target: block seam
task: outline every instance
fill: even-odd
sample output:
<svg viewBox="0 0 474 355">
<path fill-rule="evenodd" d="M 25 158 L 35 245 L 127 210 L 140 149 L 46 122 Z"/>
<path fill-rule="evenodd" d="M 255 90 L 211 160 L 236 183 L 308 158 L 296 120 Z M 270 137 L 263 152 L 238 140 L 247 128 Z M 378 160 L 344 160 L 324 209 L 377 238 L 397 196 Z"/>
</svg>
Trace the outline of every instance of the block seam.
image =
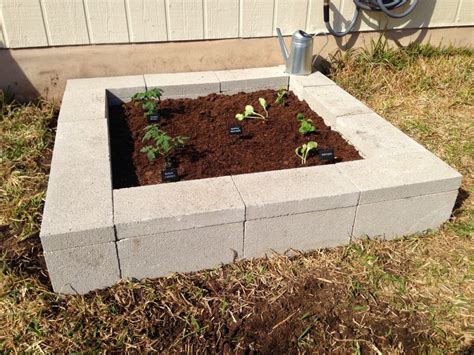
<svg viewBox="0 0 474 355">
<path fill-rule="evenodd" d="M 358 211 L 360 203 L 361 192 L 359 190 L 358 199 L 358 200 L 354 214 L 354 217 L 351 230 L 350 236 L 349 243 L 352 243 L 354 236 L 354 230 L 356 222 L 357 216 Z"/>
<path fill-rule="evenodd" d="M 242 250 L 242 256 L 244 259 L 245 255 L 245 241 L 247 214 L 247 207 L 244 199 L 241 193 L 236 184 L 232 175 L 230 175 L 232 182 L 235 188 L 239 195 L 244 206 L 244 210 L 243 229 Z"/>
<path fill-rule="evenodd" d="M 74 246 L 76 247 L 57 249 L 53 250 L 43 251 L 44 254 L 50 254 L 63 251 L 72 250 L 90 247 L 98 246 L 106 244 L 112 243 L 116 244 L 116 241 L 107 241 L 109 242 L 100 243 L 96 243 L 88 244 L 80 246 Z"/>
<path fill-rule="evenodd" d="M 356 206 L 358 205 L 354 204 L 353 205 L 349 205 L 347 206 L 334 208 L 318 210 L 313 210 L 304 212 L 296 213 L 290 213 L 266 217 L 257 218 L 246 220 L 246 222 L 264 220 L 276 218 L 294 216 L 306 214 L 317 213 L 319 212 L 332 211 L 349 208 L 358 207 Z"/>
<path fill-rule="evenodd" d="M 243 221 L 241 220 L 237 221 L 236 221 L 225 223 L 220 223 L 208 225 L 192 227 L 191 228 L 177 229 L 165 231 L 158 231 L 151 233 L 147 234 L 143 234 L 136 236 L 123 238 L 119 238 L 118 236 L 119 232 L 117 234 L 118 239 L 115 241 L 118 242 L 126 240 L 132 240 L 137 238 L 153 236 L 159 234 L 165 234 L 179 232 L 188 231 L 206 228 L 221 226 L 229 225 L 230 224 L 240 223 Z"/>
</svg>

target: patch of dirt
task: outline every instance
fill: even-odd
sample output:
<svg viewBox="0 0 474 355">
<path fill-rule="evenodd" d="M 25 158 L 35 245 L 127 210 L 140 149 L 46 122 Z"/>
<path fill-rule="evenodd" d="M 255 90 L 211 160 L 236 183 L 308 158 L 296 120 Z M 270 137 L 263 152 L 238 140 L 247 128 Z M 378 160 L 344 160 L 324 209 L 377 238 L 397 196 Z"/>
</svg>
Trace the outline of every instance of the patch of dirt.
<svg viewBox="0 0 474 355">
<path fill-rule="evenodd" d="M 120 290 L 101 293 L 106 304 L 113 305 L 114 313 L 121 317 L 138 312 L 135 316 L 136 322 L 129 323 L 129 332 L 142 341 L 147 338 L 155 351 L 176 352 L 240 354 L 260 353 L 267 354 L 296 354 L 307 352 L 322 354 L 335 354 L 360 353 L 364 354 L 389 353 L 423 353 L 432 329 L 430 321 L 423 313 L 396 309 L 393 305 L 379 299 L 367 299 L 360 295 L 354 296 L 347 287 L 347 277 L 334 275 L 331 270 L 319 269 L 309 274 L 299 275 L 298 279 L 285 286 L 279 294 L 269 294 L 268 290 L 246 293 L 243 286 L 235 283 L 230 287 L 212 278 L 204 279 L 196 274 L 191 274 L 193 289 L 202 291 L 201 297 L 193 294 L 191 289 L 181 289 L 177 298 L 172 302 L 162 301 L 163 293 L 176 292 L 176 278 L 148 281 L 155 289 L 134 288 L 126 293 Z M 119 350 L 120 346 L 115 345 L 105 347 L 112 351 Z M 136 350 L 145 348 L 138 341 Z"/>
<path fill-rule="evenodd" d="M 220 308 L 212 306 L 212 314 L 197 320 L 201 326 L 206 328 L 206 344 L 214 344 L 218 352 L 236 352 L 249 353 L 253 352 L 285 354 L 298 353 L 305 349 L 310 349 L 319 353 L 343 353 L 352 352 L 358 347 L 362 353 L 374 353 L 381 349 L 397 349 L 406 353 L 419 353 L 421 344 L 427 341 L 425 334 L 429 328 L 427 320 L 413 313 L 395 311 L 390 305 L 372 300 L 367 300 L 359 296 L 354 298 L 348 293 L 344 283 L 323 281 L 315 275 L 301 278 L 273 303 L 268 300 L 260 300 L 254 305 L 250 317 L 241 320 L 238 314 L 234 315 L 236 322 L 229 318 L 226 327 L 218 329 L 212 320 L 219 317 Z"/>
<path fill-rule="evenodd" d="M 189 137 L 186 146 L 174 152 L 171 158 L 175 165 L 181 180 L 188 180 L 301 167 L 300 159 L 295 155 L 295 148 L 309 141 L 316 141 L 320 148 L 333 148 L 338 162 L 361 159 L 356 149 L 345 141 L 339 134 L 325 125 L 322 119 L 303 101 L 290 92 L 284 106 L 275 104 L 276 90 L 264 90 L 252 93 L 241 93 L 229 96 L 214 94 L 196 99 L 173 99 L 163 100 L 161 104 L 161 128 L 173 137 L 178 135 Z M 147 124 L 140 104 L 131 102 L 124 105 L 123 109 L 114 107 L 109 111 L 111 139 L 114 188 L 119 188 L 162 183 L 160 172 L 165 168 L 165 160 L 161 157 L 150 162 L 145 153 L 139 152 L 142 147 L 152 142 L 142 142 Z M 264 111 L 258 104 L 258 97 L 264 97 L 269 104 L 269 118 L 265 120 L 249 119 L 242 122 L 243 134 L 239 136 L 232 136 L 227 132 L 231 126 L 238 123 L 234 116 L 244 111 L 245 105 L 252 104 L 257 112 Z M 298 132 L 300 124 L 295 117 L 299 113 L 312 120 L 318 131 L 304 136 Z M 318 153 L 314 150 L 307 162 L 308 167 L 328 163 L 319 159 Z"/>
<path fill-rule="evenodd" d="M 33 276 L 39 279 L 41 283 L 50 286 L 51 285 L 47 270 L 42 247 L 39 236 L 39 233 L 23 241 L 19 241 L 12 232 L 2 227 L 0 235 L 0 254 L 10 270 L 14 270 L 17 275 L 21 274 Z"/>
</svg>

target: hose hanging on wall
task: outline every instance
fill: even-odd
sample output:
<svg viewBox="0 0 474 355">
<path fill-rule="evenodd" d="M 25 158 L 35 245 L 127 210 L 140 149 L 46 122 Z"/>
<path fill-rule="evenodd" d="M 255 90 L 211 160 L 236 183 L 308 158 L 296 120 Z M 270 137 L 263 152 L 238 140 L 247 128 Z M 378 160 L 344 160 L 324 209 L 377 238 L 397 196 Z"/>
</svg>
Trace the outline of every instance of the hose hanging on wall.
<svg viewBox="0 0 474 355">
<path fill-rule="evenodd" d="M 402 18 L 410 14 L 414 9 L 417 4 L 418 0 L 413 0 L 410 6 L 404 11 L 400 13 L 392 11 L 408 4 L 411 0 L 353 0 L 356 7 L 351 21 L 344 31 L 338 32 L 333 29 L 330 23 L 330 0 L 324 0 L 324 21 L 327 29 L 333 36 L 341 37 L 351 32 L 358 18 L 360 10 L 384 12 L 388 16 L 394 18 Z"/>
</svg>

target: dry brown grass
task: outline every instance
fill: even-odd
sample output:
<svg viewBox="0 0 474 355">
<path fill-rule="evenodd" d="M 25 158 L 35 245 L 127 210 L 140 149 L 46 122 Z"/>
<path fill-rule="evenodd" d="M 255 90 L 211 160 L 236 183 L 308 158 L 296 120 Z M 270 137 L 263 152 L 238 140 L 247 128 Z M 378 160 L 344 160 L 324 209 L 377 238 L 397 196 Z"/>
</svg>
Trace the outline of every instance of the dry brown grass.
<svg viewBox="0 0 474 355">
<path fill-rule="evenodd" d="M 218 351 L 259 350 L 263 352 L 295 352 L 299 351 L 356 353 L 453 352 L 469 351 L 473 344 L 474 284 L 473 201 L 472 52 L 453 49 L 429 52 L 421 47 L 403 59 L 385 49 L 374 58 L 363 52 L 335 60 L 333 79 L 464 174 L 463 190 L 452 219 L 438 231 L 393 241 L 360 241 L 349 246 L 303 254 L 240 262 L 210 271 L 137 282 L 125 281 L 109 289 L 82 296 L 60 296 L 52 293 L 42 259 L 37 234 L 37 218 L 29 218 L 42 208 L 34 203 L 15 213 L 19 201 L 28 201 L 42 192 L 47 164 L 41 160 L 36 166 L 29 157 L 47 155 L 52 133 L 47 124 L 28 134 L 35 117 L 44 117 L 44 123 L 52 120 L 48 106 L 29 106 L 14 117 L 4 115 L 0 124 L 2 133 L 12 137 L 2 149 L 2 156 L 16 141 L 15 137 L 37 137 L 27 142 L 38 142 L 38 137 L 44 137 L 44 143 L 28 154 L 20 154 L 12 166 L 8 160 L 6 167 L 25 165 L 20 179 L 12 179 L 11 167 L 2 178 L 2 217 L 10 227 L 1 241 L 0 307 L 0 350 L 57 352 L 107 350 L 150 351 Z M 23 126 L 14 125 L 14 120 L 23 120 Z"/>
</svg>

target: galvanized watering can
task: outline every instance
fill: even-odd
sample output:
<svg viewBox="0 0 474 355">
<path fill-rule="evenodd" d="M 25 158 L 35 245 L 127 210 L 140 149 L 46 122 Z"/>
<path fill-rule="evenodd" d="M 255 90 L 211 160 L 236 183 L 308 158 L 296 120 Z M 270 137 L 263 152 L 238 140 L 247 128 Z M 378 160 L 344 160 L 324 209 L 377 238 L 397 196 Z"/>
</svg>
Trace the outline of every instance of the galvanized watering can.
<svg viewBox="0 0 474 355">
<path fill-rule="evenodd" d="M 301 30 L 294 32 L 292 37 L 290 53 L 288 50 L 284 42 L 283 37 L 279 28 L 276 28 L 281 49 L 286 65 L 286 72 L 290 74 L 299 75 L 311 75 L 312 69 L 313 40 L 313 36 Z"/>
</svg>

